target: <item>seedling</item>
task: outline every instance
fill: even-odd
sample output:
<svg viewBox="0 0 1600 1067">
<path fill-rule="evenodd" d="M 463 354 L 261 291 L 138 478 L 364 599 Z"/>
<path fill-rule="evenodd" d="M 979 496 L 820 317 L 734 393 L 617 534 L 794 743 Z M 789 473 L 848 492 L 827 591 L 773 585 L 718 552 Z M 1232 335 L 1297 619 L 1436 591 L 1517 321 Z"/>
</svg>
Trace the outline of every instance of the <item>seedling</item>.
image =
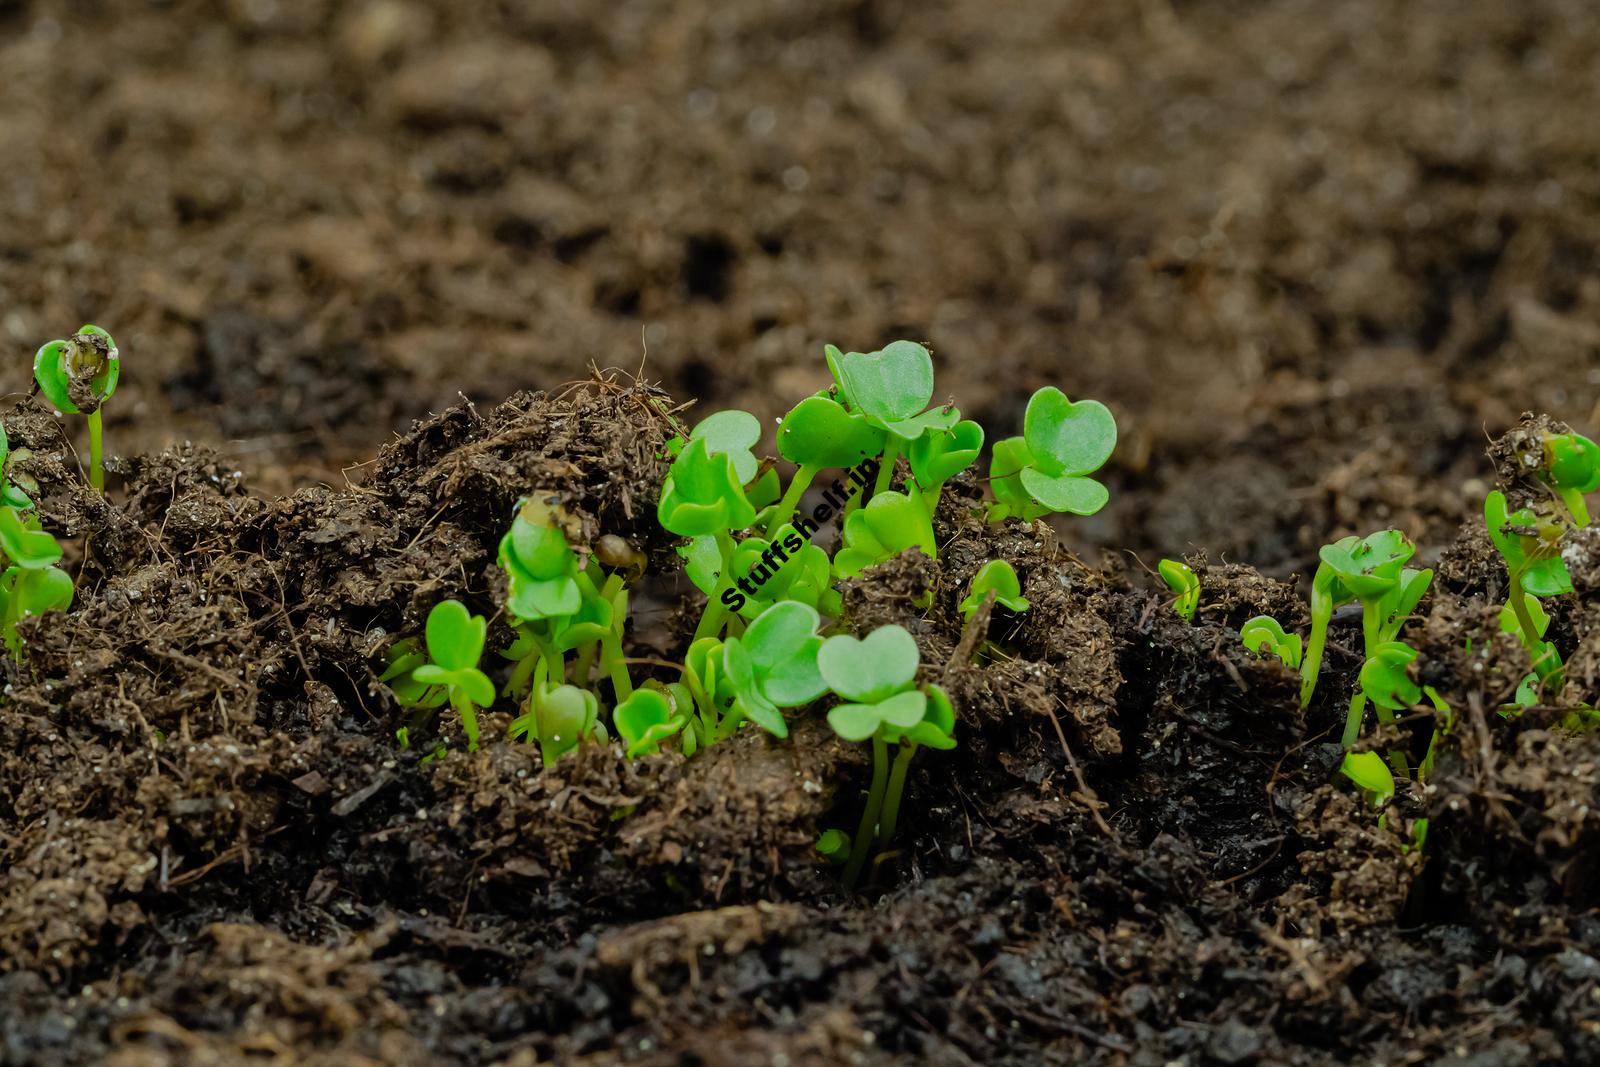
<svg viewBox="0 0 1600 1067">
<path fill-rule="evenodd" d="M 890 487 L 899 454 L 929 431 L 950 431 L 960 420 L 960 414 L 951 406 L 929 409 L 934 390 L 934 375 L 931 356 L 925 347 L 912 341 L 894 341 L 878 352 L 842 352 L 831 344 L 825 348 L 825 357 L 845 405 L 865 418 L 868 424 L 885 432 L 885 443 L 873 496 Z"/>
<path fill-rule="evenodd" d="M 1530 656 L 1533 674 L 1554 699 L 1565 685 L 1564 666 L 1555 645 L 1543 639 L 1550 620 L 1536 598 L 1572 593 L 1571 577 L 1561 556 L 1561 544 L 1566 532 L 1566 522 L 1562 517 L 1525 508 L 1509 514 L 1504 494 L 1494 490 L 1485 499 L 1485 522 L 1488 535 L 1506 564 L 1508 577 L 1507 605 L 1502 614 L 1502 626 L 1518 636 Z"/>
<path fill-rule="evenodd" d="M 1020 582 L 1015 570 L 1009 562 L 1002 559 L 995 559 L 987 562 L 980 567 L 969 584 L 968 594 L 959 605 L 964 620 L 969 623 L 985 601 L 992 597 L 995 603 L 1017 613 L 1025 612 L 1031 607 L 1029 600 L 1022 595 Z"/>
<path fill-rule="evenodd" d="M 114 393 L 120 373 L 120 353 L 110 334 L 97 326 L 85 325 L 70 339 L 50 341 L 39 348 L 35 356 L 34 373 L 41 392 L 59 412 L 86 415 L 90 442 L 90 483 L 97 492 L 104 492 L 101 407 Z"/>
<path fill-rule="evenodd" d="M 1301 636 L 1297 634 L 1286 634 L 1277 620 L 1267 616 L 1257 616 L 1246 622 L 1241 629 L 1241 639 L 1246 648 L 1260 656 L 1269 651 L 1288 667 L 1296 670 L 1301 666 L 1303 652 Z"/>
<path fill-rule="evenodd" d="M 10 563 L 0 575 L 0 634 L 13 658 L 21 660 L 23 644 L 17 624 L 23 618 L 69 607 L 74 593 L 72 580 L 66 572 L 55 566 L 64 553 L 52 535 L 44 531 L 27 495 L 12 479 L 10 460 L 18 456 L 25 457 L 26 451 L 11 452 L 4 430 L 0 427 L 0 548 Z"/>
<path fill-rule="evenodd" d="M 851 411 L 826 392 L 804 399 L 781 420 L 777 436 L 778 452 L 798 468 L 767 526 L 767 537 L 772 538 L 780 528 L 791 521 L 806 490 L 824 469 L 853 467 L 865 459 L 883 452 L 887 431 L 871 423 L 865 415 Z"/>
<path fill-rule="evenodd" d="M 1544 463 L 1538 476 L 1554 490 L 1565 506 L 1575 526 L 1581 529 L 1589 524 L 1590 518 L 1584 495 L 1600 489 L 1600 445 L 1580 434 L 1569 433 L 1560 435 L 1546 435 L 1544 439 Z"/>
<path fill-rule="evenodd" d="M 684 682 L 696 716 L 685 726 L 685 736 L 695 738 L 686 752 L 728 738 L 748 720 L 777 737 L 787 737 L 788 731 L 781 709 L 809 704 L 828 690 L 816 663 L 823 640 L 817 633 L 821 620 L 815 609 L 796 601 L 779 601 L 762 612 L 739 637 L 729 637 L 725 642 L 710 637 L 693 642 L 685 659 Z"/>
<path fill-rule="evenodd" d="M 4 427 L 0 424 L 0 506 L 6 506 L 25 511 L 34 506 L 29 494 L 38 492 L 38 485 L 35 479 L 18 468 L 31 456 L 31 449 L 11 449 Z"/>
<path fill-rule="evenodd" d="M 460 717 L 470 750 L 477 750 L 479 735 L 477 708 L 492 706 L 495 696 L 494 683 L 477 667 L 482 655 L 487 625 L 483 616 L 473 616 L 460 601 L 446 600 L 434 606 L 425 623 L 425 640 L 429 661 L 411 670 L 412 679 L 425 686 L 441 686 L 448 695 L 448 701 Z"/>
<path fill-rule="evenodd" d="M 1376 752 L 1348 752 L 1344 757 L 1340 770 L 1360 788 L 1369 805 L 1374 809 L 1382 807 L 1393 797 L 1396 791 L 1394 776 L 1382 758 Z"/>
<path fill-rule="evenodd" d="M 850 834 L 837 829 L 828 829 L 820 835 L 814 847 L 819 856 L 829 864 L 835 866 L 841 866 L 847 863 L 852 847 Z"/>
<path fill-rule="evenodd" d="M 1055 511 L 1089 516 L 1099 511 L 1110 498 L 1103 484 L 1089 477 L 1107 461 L 1114 450 L 1117 437 L 1116 423 L 1110 411 L 1101 403 L 1090 399 L 1073 403 L 1059 389 L 1048 387 L 1038 390 L 1030 400 L 1025 413 L 1023 436 L 1004 439 L 994 445 L 990 479 L 996 502 L 988 508 L 991 522 L 1010 516 L 1030 520 Z"/>
<path fill-rule="evenodd" d="M 947 695 L 938 685 L 915 686 L 920 654 L 913 637 L 901 627 L 889 624 L 874 631 L 862 640 L 844 634 L 826 639 L 817 657 L 817 666 L 827 686 L 847 701 L 828 712 L 829 724 L 842 739 L 854 742 L 871 741 L 874 765 L 872 781 L 844 874 L 845 885 L 854 886 L 875 840 L 877 850 L 885 850 L 895 831 L 909 763 L 920 746 L 953 749 L 954 712 Z M 888 745 L 898 745 L 891 771 Z"/>
<path fill-rule="evenodd" d="M 1198 608 L 1201 588 L 1198 576 L 1185 562 L 1171 559 L 1161 559 L 1158 564 L 1158 573 L 1174 595 L 1173 607 L 1176 614 L 1186 622 L 1192 622 Z"/>
<path fill-rule="evenodd" d="M 574 749 L 587 737 L 601 743 L 608 737 L 600 721 L 598 701 L 592 692 L 571 684 L 557 685 L 550 689 L 537 682 L 524 705 L 525 711 L 511 723 L 509 734 L 515 739 L 537 740 L 540 745 L 542 761 L 546 768 L 553 766 L 561 756 Z"/>
<path fill-rule="evenodd" d="M 868 567 L 885 561 L 910 548 L 917 548 L 930 557 L 936 556 L 936 541 L 926 501 L 918 486 L 908 485 L 905 492 L 886 491 L 876 494 L 865 507 L 850 514 L 844 523 L 841 548 L 834 558 L 834 571 L 839 578 L 855 577 Z"/>
<path fill-rule="evenodd" d="M 630 758 L 657 752 L 661 744 L 679 733 L 689 722 L 694 705 L 688 690 L 682 683 L 673 683 L 664 690 L 648 687 L 638 689 L 613 711 L 613 724 L 624 742 L 626 753 Z M 693 755 L 692 743 L 685 746 L 685 755 Z"/>
</svg>

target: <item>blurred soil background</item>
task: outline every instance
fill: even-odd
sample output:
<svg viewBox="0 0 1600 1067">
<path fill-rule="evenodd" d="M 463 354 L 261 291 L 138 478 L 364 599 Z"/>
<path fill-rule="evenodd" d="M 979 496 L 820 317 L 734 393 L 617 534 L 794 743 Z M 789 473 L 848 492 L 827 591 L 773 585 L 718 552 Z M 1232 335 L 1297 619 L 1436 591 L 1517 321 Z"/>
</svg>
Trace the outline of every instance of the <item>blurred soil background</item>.
<svg viewBox="0 0 1600 1067">
<path fill-rule="evenodd" d="M 583 377 L 590 363 L 638 370 L 709 409 L 740 404 L 768 417 L 825 379 L 821 343 L 866 350 L 903 335 L 931 343 L 945 393 L 997 435 L 1016 429 L 1025 396 L 1047 382 L 1110 403 L 1124 428 L 1111 508 L 1070 531 L 1075 545 L 1177 555 L 1196 548 L 1279 575 L 1304 568 L 1322 542 L 1393 522 L 1437 550 L 1487 475 L 1481 445 L 1525 409 L 1546 410 L 1593 434 L 1600 376 L 1600 10 L 1581 0 L 1502 2 L 1055 3 L 972 0 L 536 0 L 494 3 L 300 0 L 0 1 L 0 336 L 15 354 L 4 387 L 25 391 L 33 348 L 90 320 L 111 328 L 125 352 L 124 386 L 108 412 L 111 449 L 127 454 L 186 439 L 218 445 L 261 493 L 342 479 L 413 420 L 465 396 L 485 402 Z"/>
</svg>

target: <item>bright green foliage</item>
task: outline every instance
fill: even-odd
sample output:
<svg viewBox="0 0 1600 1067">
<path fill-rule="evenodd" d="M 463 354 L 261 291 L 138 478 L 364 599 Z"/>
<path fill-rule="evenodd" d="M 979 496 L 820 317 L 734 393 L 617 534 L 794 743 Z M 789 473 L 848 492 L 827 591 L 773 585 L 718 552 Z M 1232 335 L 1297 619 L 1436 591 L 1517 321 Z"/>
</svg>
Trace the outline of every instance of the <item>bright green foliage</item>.
<svg viewBox="0 0 1600 1067">
<path fill-rule="evenodd" d="M 448 694 L 448 700 L 460 717 L 470 750 L 477 749 L 479 733 L 476 710 L 493 704 L 495 696 L 494 683 L 477 667 L 482 655 L 487 625 L 484 617 L 471 615 L 466 607 L 457 600 L 445 600 L 431 610 L 425 625 L 425 638 L 429 661 L 411 670 L 412 679 L 424 685 L 443 687 Z"/>
<path fill-rule="evenodd" d="M 444 704 L 449 697 L 445 687 L 425 683 L 415 678 L 415 670 L 428 662 L 428 655 L 422 640 L 416 637 L 409 637 L 393 643 L 385 653 L 385 668 L 377 680 L 387 685 L 401 706 L 415 708 L 433 708 Z"/>
<path fill-rule="evenodd" d="M 994 594 L 995 603 L 1017 613 L 1026 612 L 1030 606 L 1028 599 L 1022 595 L 1020 582 L 1015 570 L 1007 560 L 995 559 L 986 562 L 978 570 L 969 584 L 968 593 L 959 606 L 965 620 L 970 622 L 990 593 Z"/>
<path fill-rule="evenodd" d="M 1386 642 L 1378 647 L 1362 667 L 1359 677 L 1361 688 L 1371 702 L 1380 710 L 1391 712 L 1409 707 L 1422 699 L 1422 688 L 1410 678 L 1407 669 L 1417 658 L 1417 652 L 1403 642 Z"/>
<path fill-rule="evenodd" d="M 948 430 L 959 421 L 959 414 L 950 407 L 926 410 L 934 395 L 934 375 L 931 357 L 926 348 L 912 341 L 895 341 L 876 353 L 841 353 L 833 346 L 827 346 L 826 357 L 842 396 L 852 409 L 864 415 L 869 423 L 907 442 L 914 441 L 930 430 Z"/>
<path fill-rule="evenodd" d="M 820 835 L 814 847 L 819 856 L 831 865 L 841 866 L 848 862 L 848 858 L 852 848 L 850 834 L 837 829 L 828 829 Z"/>
<path fill-rule="evenodd" d="M 598 701 L 592 691 L 570 684 L 562 684 L 549 688 L 537 684 L 523 705 L 526 711 L 511 723 L 509 734 L 515 739 L 537 740 L 544 766 L 551 767 L 565 754 L 575 749 L 587 738 L 602 742 L 608 735 L 600 722 Z"/>
<path fill-rule="evenodd" d="M 1198 575 L 1184 562 L 1171 559 L 1162 559 L 1158 564 L 1158 573 L 1174 595 L 1173 608 L 1177 615 L 1185 621 L 1192 622 L 1198 608 L 1201 590 Z"/>
<path fill-rule="evenodd" d="M 1485 499 L 1485 523 L 1489 537 L 1506 564 L 1508 579 L 1507 603 L 1501 617 L 1502 628 L 1517 635 L 1530 657 L 1535 685 L 1526 679 L 1518 692 L 1516 705 L 1523 708 L 1537 702 L 1537 688 L 1541 685 L 1552 700 L 1558 697 L 1565 684 L 1564 664 L 1554 643 L 1544 640 L 1550 618 L 1536 598 L 1567 594 L 1573 589 L 1569 573 L 1560 553 L 1568 522 L 1560 515 L 1538 513 L 1528 507 L 1509 514 L 1505 494 L 1494 490 Z"/>
<path fill-rule="evenodd" d="M 1376 808 L 1380 807 L 1393 797 L 1396 791 L 1395 781 L 1393 775 L 1381 756 L 1373 752 L 1350 752 L 1345 755 L 1340 771 L 1361 789 L 1370 806 Z"/>
<path fill-rule="evenodd" d="M 507 610 L 518 619 L 530 622 L 557 616 L 569 616 L 578 612 L 583 601 L 577 581 L 578 559 L 571 550 L 550 506 L 533 499 L 520 501 L 512 526 L 500 541 L 497 563 L 507 575 L 509 587 Z"/>
<path fill-rule="evenodd" d="M 5 428 L 0 424 L 0 505 L 25 511 L 33 506 L 32 501 L 28 494 L 39 491 L 37 483 L 31 476 L 20 470 L 20 465 L 32 456 L 31 450 L 24 449 L 11 450 Z"/>
<path fill-rule="evenodd" d="M 64 610 L 70 606 L 74 593 L 72 578 L 55 565 L 62 559 L 63 551 L 54 538 L 42 529 L 36 512 L 32 510 L 26 495 L 12 485 L 8 475 L 0 473 L 0 546 L 9 563 L 0 575 L 0 634 L 13 658 L 21 659 L 23 644 L 17 625 L 21 619 L 54 610 Z M 0 472 L 5 472 L 4 459 L 10 452 L 2 429 L 0 431 Z"/>
<path fill-rule="evenodd" d="M 766 609 L 746 630 L 742 637 L 729 637 L 723 647 L 723 671 L 734 700 L 719 732 L 724 737 L 740 718 L 746 718 L 776 736 L 785 737 L 788 731 L 780 708 L 801 706 L 819 698 L 828 688 L 819 670 L 818 657 L 824 642 L 817 632 L 821 619 L 813 608 L 795 601 L 781 601 Z"/>
<path fill-rule="evenodd" d="M 632 758 L 658 751 L 661 743 L 678 734 L 689 722 L 693 708 L 692 699 L 683 683 L 673 683 L 671 687 L 660 689 L 644 687 L 637 690 L 613 711 L 613 725 L 624 742 L 626 754 Z"/>
<path fill-rule="evenodd" d="M 120 353 L 110 334 L 97 326 L 85 325 L 70 339 L 49 341 L 36 351 L 34 373 L 41 392 L 61 413 L 87 415 L 90 435 L 90 480 L 96 491 L 103 491 L 102 431 L 101 406 L 115 391 L 120 374 Z"/>
<path fill-rule="evenodd" d="M 910 761 L 919 747 L 954 748 L 954 711 L 947 695 L 938 685 L 915 686 L 920 655 L 913 637 L 900 626 L 881 627 L 860 641 L 849 634 L 827 638 L 816 660 L 826 685 L 847 701 L 828 712 L 828 723 L 842 739 L 854 742 L 871 740 L 875 770 L 844 878 L 852 886 L 862 871 L 875 835 L 878 851 L 885 850 L 893 836 Z M 888 745 L 899 745 L 890 770 Z"/>
<path fill-rule="evenodd" d="M 825 392 L 804 399 L 781 420 L 777 436 L 779 455 L 796 465 L 822 469 L 851 467 L 882 451 L 887 433 L 861 413 L 849 410 Z"/>
<path fill-rule="evenodd" d="M 845 521 L 841 548 L 834 558 L 834 571 L 841 578 L 855 577 L 867 568 L 892 558 L 907 549 L 915 547 L 931 557 L 935 554 L 936 544 L 930 515 L 921 491 L 912 484 L 905 492 L 889 491 L 875 494 L 865 507 L 851 513 Z"/>
<path fill-rule="evenodd" d="M 936 494 L 948 480 L 975 463 L 982 449 L 985 437 L 982 427 L 978 423 L 963 419 L 948 430 L 931 431 L 912 441 L 906 453 L 915 482 L 927 494 Z"/>
<path fill-rule="evenodd" d="M 1283 663 L 1291 668 L 1299 668 L 1302 660 L 1302 638 L 1297 634 L 1286 634 L 1277 620 L 1267 616 L 1257 616 L 1246 622 L 1241 629 L 1242 644 L 1259 657 L 1269 651 L 1276 655 Z"/>
<path fill-rule="evenodd" d="M 756 511 L 745 494 L 742 481 L 738 476 L 735 456 L 710 452 L 706 439 L 692 439 L 670 468 L 658 507 L 658 519 L 663 527 L 682 536 L 714 535 L 748 527 L 755 521 Z"/>
<path fill-rule="evenodd" d="M 1010 516 L 1031 520 L 1049 512 L 1067 512 L 1087 516 L 1100 510 L 1109 499 L 1106 487 L 1088 476 L 1098 470 L 1113 453 L 1118 435 L 1114 418 L 1106 406 L 1092 399 L 1073 403 L 1058 389 L 1049 386 L 1034 393 L 1025 412 L 1023 436 L 995 443 L 990 482 L 998 502 L 989 508 L 991 521 Z"/>
<path fill-rule="evenodd" d="M 1582 528 L 1589 524 L 1589 513 L 1583 495 L 1600 489 L 1600 445 L 1580 434 L 1569 433 L 1560 435 L 1547 435 L 1544 440 L 1545 462 L 1540 475 L 1557 493 L 1567 508 L 1575 526 Z"/>
</svg>

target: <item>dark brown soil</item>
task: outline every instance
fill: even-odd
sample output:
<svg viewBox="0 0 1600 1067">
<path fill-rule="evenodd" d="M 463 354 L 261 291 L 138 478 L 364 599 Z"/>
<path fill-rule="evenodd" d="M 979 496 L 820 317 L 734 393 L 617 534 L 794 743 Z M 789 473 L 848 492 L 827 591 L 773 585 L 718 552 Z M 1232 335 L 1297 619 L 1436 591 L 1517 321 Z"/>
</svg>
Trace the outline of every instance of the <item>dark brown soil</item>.
<svg viewBox="0 0 1600 1067">
<path fill-rule="evenodd" d="M 484 4 L 331 0 L 0 1 L 0 330 L 17 354 L 5 420 L 80 583 L 73 612 L 32 623 L 0 708 L 0 1064 L 873 1064 L 1567 1064 L 1600 1060 L 1600 738 L 1560 733 L 1551 714 L 1496 715 L 1528 663 L 1496 623 L 1504 583 L 1476 515 L 1496 473 L 1484 447 L 1528 409 L 1600 431 L 1600 14 L 1584 3 L 1077 4 L 867 0 Z M 809 852 L 821 828 L 854 825 L 867 760 L 806 714 L 785 743 L 744 735 L 689 760 L 588 748 L 547 770 L 490 715 L 484 749 L 424 764 L 392 739 L 401 714 L 372 675 L 382 649 L 449 595 L 494 613 L 493 551 L 515 499 L 535 489 L 563 496 L 585 541 L 614 532 L 651 554 L 634 637 L 641 658 L 678 652 L 683 637 L 670 540 L 654 521 L 665 396 L 774 415 L 825 380 L 823 340 L 865 349 L 899 335 L 929 340 L 945 392 L 999 437 L 1043 383 L 1107 401 L 1123 426 L 1110 507 L 1092 520 L 990 531 L 966 517 L 975 481 L 946 493 L 938 561 L 903 557 L 844 591 L 850 625 L 906 624 L 959 707 L 959 749 L 917 757 L 898 849 L 853 896 Z M 1295 677 L 1242 651 L 1236 629 L 1258 612 L 1304 623 L 1298 584 L 1325 541 L 1392 525 L 1409 530 L 1440 577 L 1407 635 L 1459 720 L 1427 788 L 1402 796 L 1382 829 L 1333 770 L 1359 625 L 1340 617 L 1317 701 L 1300 713 Z M 88 319 L 111 328 L 124 351 L 123 386 L 106 410 L 114 466 L 109 503 L 82 486 L 73 449 L 83 430 L 24 399 L 26 352 Z M 1600 698 L 1600 534 L 1589 531 L 1568 552 L 1577 592 L 1552 613 L 1574 691 Z M 976 567 L 997 555 L 1015 562 L 1035 609 L 990 625 L 1009 658 L 965 665 L 955 606 Z M 1177 620 L 1145 564 L 1193 552 L 1205 595 L 1195 626 Z M 640 370 L 662 393 L 618 375 L 575 389 L 591 363 Z M 1418 817 L 1431 820 L 1425 852 L 1405 850 Z"/>
</svg>

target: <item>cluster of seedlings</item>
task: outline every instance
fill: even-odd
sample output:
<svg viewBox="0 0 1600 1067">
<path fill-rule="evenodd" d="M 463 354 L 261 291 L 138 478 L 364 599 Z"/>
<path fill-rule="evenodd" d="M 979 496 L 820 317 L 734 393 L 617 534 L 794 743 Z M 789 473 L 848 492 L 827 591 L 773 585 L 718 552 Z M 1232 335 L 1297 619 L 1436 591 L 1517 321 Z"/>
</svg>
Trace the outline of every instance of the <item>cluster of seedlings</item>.
<svg viewBox="0 0 1600 1067">
<path fill-rule="evenodd" d="M 630 759 L 672 749 L 687 757 L 749 729 L 786 738 L 789 715 L 827 700 L 826 721 L 841 740 L 871 747 L 872 774 L 855 832 L 828 830 L 816 848 L 854 886 L 895 837 L 911 761 L 921 748 L 954 748 L 957 714 L 946 691 L 925 678 L 917 642 L 904 627 L 889 624 L 857 636 L 842 624 L 839 584 L 910 550 L 936 557 L 933 517 L 947 482 L 980 461 L 986 434 L 950 404 L 935 405 L 933 363 L 924 345 L 899 340 L 874 353 L 825 348 L 831 386 L 802 400 L 778 422 L 775 452 L 793 468 L 785 484 L 776 459 L 761 455 L 762 425 L 748 411 L 720 410 L 670 440 L 656 520 L 680 541 L 683 571 L 706 599 L 679 661 L 631 660 L 625 655 L 630 592 L 646 571 L 644 554 L 615 534 L 587 543 L 556 497 L 535 493 L 520 500 L 497 550 L 509 639 L 489 648 L 490 621 L 454 599 L 435 604 L 421 634 L 390 645 L 379 675 L 407 714 L 396 735 L 402 747 L 430 737 L 429 760 L 443 755 L 441 712 L 448 708 L 470 751 L 480 745 L 480 713 L 501 703 L 516 709 L 509 737 L 538 745 L 546 767 L 584 744 L 618 744 Z M 1310 590 L 1310 632 L 1303 637 L 1262 615 L 1240 628 L 1244 646 L 1299 673 L 1302 707 L 1315 697 L 1335 610 L 1360 604 L 1363 661 L 1345 719 L 1343 771 L 1378 809 L 1396 794 L 1396 780 L 1424 781 L 1454 718 L 1443 697 L 1412 679 L 1417 654 L 1401 634 L 1432 583 L 1433 571 L 1408 567 L 1416 547 L 1400 530 L 1386 530 L 1324 546 Z M 1581 435 L 1548 433 L 1519 462 L 1532 491 L 1521 491 L 1515 511 L 1498 490 L 1484 502 L 1489 536 L 1505 563 L 1509 588 L 1500 626 L 1525 646 L 1532 666 L 1503 715 L 1562 701 L 1566 678 L 1541 600 L 1573 591 L 1561 554 L 1569 531 L 1589 524 L 1584 496 L 1600 488 L 1600 447 Z M 1052 513 L 1094 514 L 1109 498 L 1094 476 L 1115 450 L 1117 425 L 1105 405 L 1044 387 L 1028 402 L 1021 435 L 992 443 L 986 480 L 992 496 L 977 515 L 990 523 L 1027 523 Z M 0 628 L 13 655 L 21 655 L 18 618 L 70 605 L 73 589 L 55 540 L 41 529 L 28 493 L 35 490 L 0 435 L 0 543 L 11 562 L 0 582 Z M 118 350 L 108 333 L 88 325 L 72 338 L 40 347 L 34 366 L 40 389 L 60 413 L 85 413 L 89 419 L 91 483 L 103 488 L 100 407 L 117 385 Z M 1014 567 L 998 558 L 979 567 L 959 608 L 970 626 L 998 607 L 1017 614 L 1030 609 Z M 1191 623 L 1202 606 L 1201 579 L 1187 563 L 1168 559 L 1158 565 L 1177 616 Z M 1600 711 L 1562 704 L 1568 729 L 1600 723 Z M 1426 820 L 1410 825 L 1416 848 L 1424 841 Z M 1369 707 L 1379 728 L 1363 739 Z"/>
</svg>

